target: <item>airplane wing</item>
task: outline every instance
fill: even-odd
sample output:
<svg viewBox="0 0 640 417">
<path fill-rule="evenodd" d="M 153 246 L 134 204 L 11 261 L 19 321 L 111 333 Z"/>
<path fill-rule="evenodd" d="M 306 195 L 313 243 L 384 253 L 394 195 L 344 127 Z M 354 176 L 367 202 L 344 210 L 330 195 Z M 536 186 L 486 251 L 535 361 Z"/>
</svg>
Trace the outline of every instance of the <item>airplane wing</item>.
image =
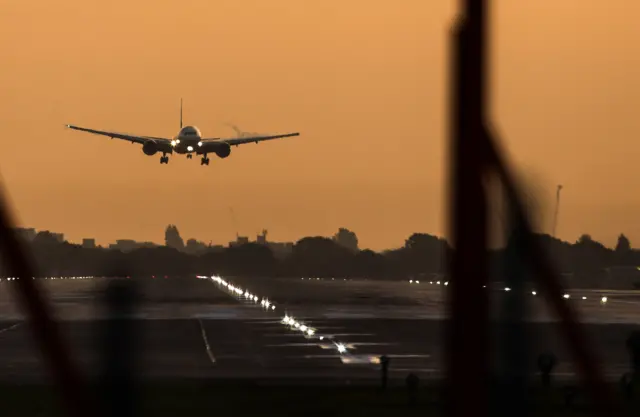
<svg viewBox="0 0 640 417">
<path fill-rule="evenodd" d="M 80 127 L 72 125 L 66 125 L 66 127 L 71 129 L 85 132 L 109 137 L 112 139 L 119 139 L 129 141 L 135 143 L 144 144 L 148 140 L 153 140 L 157 142 L 165 142 L 170 145 L 171 140 L 166 138 L 153 137 L 149 136 L 139 136 L 120 133 L 114 132 L 103 131 Z"/>
<path fill-rule="evenodd" d="M 206 143 L 211 142 L 224 142 L 232 146 L 238 146 L 242 144 L 251 143 L 258 143 L 263 141 L 291 137 L 300 135 L 297 131 L 296 133 L 292 133 L 276 135 L 267 135 L 246 137 L 226 138 L 215 138 L 203 139 L 202 141 Z"/>
</svg>

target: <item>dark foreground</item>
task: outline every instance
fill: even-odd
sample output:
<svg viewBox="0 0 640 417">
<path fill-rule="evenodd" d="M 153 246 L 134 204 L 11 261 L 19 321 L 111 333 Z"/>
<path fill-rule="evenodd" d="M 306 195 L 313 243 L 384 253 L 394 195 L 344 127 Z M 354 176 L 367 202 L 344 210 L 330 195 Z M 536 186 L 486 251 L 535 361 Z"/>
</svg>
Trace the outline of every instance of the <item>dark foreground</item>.
<svg viewBox="0 0 640 417">
<path fill-rule="evenodd" d="M 195 379 L 244 379 L 267 378 L 283 380 L 300 379 L 322 381 L 326 378 L 378 380 L 381 366 L 369 360 L 386 354 L 390 359 L 389 374 L 393 380 L 402 380 L 411 372 L 428 381 L 440 377 L 444 358 L 444 337 L 445 322 L 428 320 L 376 319 L 323 319 L 309 320 L 322 333 L 334 336 L 349 347 L 348 355 L 340 355 L 331 342 L 305 338 L 302 334 L 282 325 L 276 317 L 246 320 L 220 319 L 131 320 L 136 338 L 128 350 L 136 364 L 135 372 L 144 380 L 153 381 L 160 378 Z M 45 383 L 47 371 L 31 338 L 28 326 L 23 322 L 0 322 L 0 382 Z M 93 377 L 100 375 L 105 345 L 101 333 L 104 322 L 96 321 L 66 321 L 58 322 L 74 359 L 84 374 Z M 615 324 L 585 326 L 592 347 L 598 354 L 599 365 L 611 382 L 630 370 L 630 360 L 625 345 L 626 337 L 638 326 Z M 572 358 L 553 323 L 529 323 L 528 328 L 530 373 L 535 376 L 537 355 L 552 351 L 557 357 L 556 377 L 565 380 L 575 378 Z M 499 359 L 498 348 L 494 345 L 495 360 Z"/>
<path fill-rule="evenodd" d="M 248 381 L 241 383 L 230 381 L 219 381 L 211 383 L 182 381 L 184 382 L 158 382 L 136 387 L 134 401 L 135 416 L 260 416 L 303 415 L 334 416 L 430 416 L 443 415 L 443 390 L 432 385 L 420 386 L 413 396 L 402 386 L 391 386 L 383 392 L 380 387 L 352 385 L 317 387 L 294 385 L 271 386 Z M 65 415 L 55 393 L 49 386 L 39 385 L 0 386 L 0 402 L 3 416 L 52 416 Z M 560 416 L 573 416 L 592 415 L 592 407 L 579 388 L 576 392 L 571 386 L 557 384 L 548 391 L 536 386 L 530 388 L 527 409 L 528 415 Z M 629 400 L 623 397 L 618 387 L 614 385 L 616 400 L 631 415 L 638 415 L 640 403 L 637 398 Z M 93 388 L 93 410 L 96 415 L 105 410 L 105 390 Z M 499 407 L 507 405 L 508 397 L 496 389 L 493 406 Z"/>
</svg>

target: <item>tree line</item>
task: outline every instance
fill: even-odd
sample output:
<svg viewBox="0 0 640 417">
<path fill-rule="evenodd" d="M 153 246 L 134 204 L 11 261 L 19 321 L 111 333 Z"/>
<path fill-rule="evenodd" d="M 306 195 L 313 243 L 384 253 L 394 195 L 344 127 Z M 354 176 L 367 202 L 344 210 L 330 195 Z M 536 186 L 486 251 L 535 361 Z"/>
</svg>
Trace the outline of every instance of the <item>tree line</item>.
<svg viewBox="0 0 640 417">
<path fill-rule="evenodd" d="M 60 241 L 40 231 L 29 245 L 40 276 L 180 276 L 194 274 L 217 274 L 227 276 L 364 278 L 375 279 L 446 279 L 447 259 L 452 250 L 443 238 L 423 233 L 415 233 L 408 237 L 401 248 L 379 252 L 358 249 L 355 234 L 344 228 L 332 238 L 317 236 L 303 238 L 294 243 L 288 256 L 277 256 L 268 245 L 252 242 L 224 248 L 205 248 L 196 253 L 189 253 L 168 245 L 151 248 L 140 248 L 130 252 L 101 248 L 84 248 L 79 245 Z M 536 237 L 547 252 L 559 273 L 569 275 L 583 283 L 597 284 L 609 276 L 612 268 L 627 267 L 633 271 L 640 262 L 640 252 L 632 249 L 628 238 L 621 234 L 615 249 L 608 248 L 585 234 L 574 243 L 565 242 L 540 233 Z M 506 258 L 505 250 L 494 250 L 489 253 L 492 279 L 500 280 Z"/>
</svg>

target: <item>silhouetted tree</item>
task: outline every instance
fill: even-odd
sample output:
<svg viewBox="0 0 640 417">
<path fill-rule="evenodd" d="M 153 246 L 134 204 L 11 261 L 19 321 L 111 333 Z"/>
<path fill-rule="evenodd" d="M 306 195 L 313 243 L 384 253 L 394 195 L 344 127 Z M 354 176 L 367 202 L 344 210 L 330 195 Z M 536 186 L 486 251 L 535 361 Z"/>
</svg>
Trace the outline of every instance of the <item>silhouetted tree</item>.
<svg viewBox="0 0 640 417">
<path fill-rule="evenodd" d="M 59 240 L 55 236 L 54 234 L 48 231 L 39 231 L 36 235 L 33 240 L 33 245 L 42 245 L 55 246 L 60 244 Z"/>
<path fill-rule="evenodd" d="M 180 235 L 176 226 L 174 225 L 168 225 L 165 232 L 165 245 L 172 248 L 179 250 L 183 250 L 185 246 L 183 240 Z"/>
<path fill-rule="evenodd" d="M 185 247 L 185 252 L 193 255 L 200 254 L 206 251 L 207 247 L 204 243 L 192 238 L 187 240 Z"/>
<path fill-rule="evenodd" d="M 592 237 L 588 234 L 582 234 L 576 243 L 579 244 L 589 244 L 593 242 L 593 241 Z"/>
<path fill-rule="evenodd" d="M 338 244 L 333 240 L 325 237 L 307 237 L 298 241 L 294 246 L 291 257 L 291 265 L 297 275 L 306 276 L 315 276 L 324 277 L 343 276 L 347 275 L 344 266 L 349 264 L 353 256 L 352 251 Z"/>
<path fill-rule="evenodd" d="M 620 234 L 618 238 L 617 244 L 615 248 L 615 252 L 621 253 L 625 253 L 631 250 L 631 245 L 629 240 L 624 234 Z"/>
<path fill-rule="evenodd" d="M 615 263 L 618 265 L 628 265 L 633 263 L 633 259 L 632 253 L 631 244 L 628 238 L 624 234 L 620 234 L 616 245 L 614 253 Z"/>
<path fill-rule="evenodd" d="M 362 250 L 356 254 L 353 260 L 353 267 L 351 271 L 354 276 L 365 278 L 371 278 L 375 279 L 384 278 L 387 273 L 387 258 L 383 255 L 370 250 Z"/>
<path fill-rule="evenodd" d="M 347 229 L 342 229 L 333 237 L 304 237 L 295 244 L 290 255 L 275 259 L 269 246 L 252 243 L 224 249 L 205 246 L 194 239 L 189 239 L 185 247 L 176 227 L 170 224 L 166 232 L 166 246 L 141 249 L 126 253 L 117 250 L 99 248 L 85 249 L 81 246 L 59 241 L 53 233 L 39 232 L 30 244 L 40 274 L 44 276 L 75 275 L 112 276 L 119 274 L 136 275 L 168 275 L 211 274 L 247 276 L 349 277 L 405 279 L 412 276 L 443 274 L 446 268 L 446 260 L 452 249 L 443 238 L 417 232 L 407 238 L 403 247 L 379 253 L 370 250 L 354 251 L 358 238 Z M 573 245 L 544 234 L 534 237 L 553 261 L 558 272 L 572 273 L 577 285 L 596 287 L 612 284 L 604 277 L 609 275 L 612 266 L 640 265 L 640 251 L 633 250 L 627 237 L 621 234 L 614 251 L 585 233 Z M 506 259 L 504 248 L 489 251 L 493 280 L 502 278 L 500 269 Z"/>
<path fill-rule="evenodd" d="M 442 273 L 444 269 L 447 244 L 445 240 L 431 235 L 420 233 L 414 233 L 405 241 L 404 254 L 406 262 L 410 265 L 410 274 Z"/>
<path fill-rule="evenodd" d="M 276 268 L 276 260 L 271 249 L 267 246 L 255 243 L 242 244 L 244 245 L 233 246 L 225 250 L 225 270 L 232 274 L 248 275 L 252 276 L 263 277 L 273 276 Z"/>
<path fill-rule="evenodd" d="M 356 252 L 359 250 L 358 245 L 358 239 L 355 233 L 345 228 L 340 228 L 337 233 L 333 236 L 333 240 L 340 245 L 352 251 L 352 252 Z"/>
<path fill-rule="evenodd" d="M 602 279 L 606 268 L 611 265 L 613 252 L 602 244 L 594 240 L 587 234 L 583 234 L 578 241 L 573 247 L 572 253 L 573 261 L 573 270 L 576 275 L 578 280 L 582 283 L 593 283 Z"/>
</svg>

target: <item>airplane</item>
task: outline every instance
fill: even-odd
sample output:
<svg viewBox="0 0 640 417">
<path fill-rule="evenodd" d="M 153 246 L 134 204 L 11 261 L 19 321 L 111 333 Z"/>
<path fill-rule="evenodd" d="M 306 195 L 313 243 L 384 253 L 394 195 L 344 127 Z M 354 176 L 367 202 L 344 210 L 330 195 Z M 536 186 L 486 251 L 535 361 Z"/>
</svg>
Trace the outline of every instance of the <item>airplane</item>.
<svg viewBox="0 0 640 417">
<path fill-rule="evenodd" d="M 160 164 L 168 164 L 169 160 L 168 154 L 186 154 L 187 159 L 192 159 L 194 153 L 202 156 L 201 165 L 209 165 L 210 160 L 207 155 L 214 152 L 219 158 L 227 158 L 231 152 L 231 147 L 249 143 L 257 143 L 268 140 L 299 136 L 299 132 L 276 135 L 253 135 L 234 138 L 203 138 L 199 129 L 194 126 L 183 126 L 183 107 L 181 98 L 180 111 L 180 130 L 174 138 L 164 138 L 149 136 L 139 136 L 120 133 L 96 130 L 67 124 L 67 128 L 98 135 L 106 136 L 112 139 L 119 139 L 141 144 L 143 153 L 151 157 L 161 151 Z"/>
</svg>

